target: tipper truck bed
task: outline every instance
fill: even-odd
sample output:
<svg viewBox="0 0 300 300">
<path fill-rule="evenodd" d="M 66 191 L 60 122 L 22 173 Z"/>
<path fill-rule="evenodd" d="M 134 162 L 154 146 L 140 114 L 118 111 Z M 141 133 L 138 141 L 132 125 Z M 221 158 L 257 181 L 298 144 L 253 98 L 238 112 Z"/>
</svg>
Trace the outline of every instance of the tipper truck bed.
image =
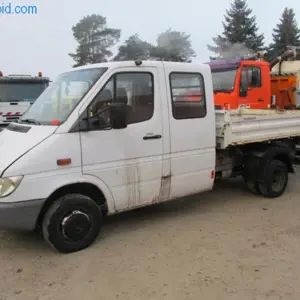
<svg viewBox="0 0 300 300">
<path fill-rule="evenodd" d="M 225 149 L 231 146 L 235 146 L 281 139 L 288 139 L 298 137 L 300 137 L 300 110 L 288 110 L 282 111 L 267 109 L 263 110 L 255 109 L 248 109 L 242 108 L 235 110 L 216 110 L 216 145 L 217 149 Z"/>
<path fill-rule="evenodd" d="M 129 61 L 104 63 L 75 68 L 62 74 L 33 104 L 18 121 L 12 123 L 0 133 L 0 228 L 29 230 L 40 229 L 46 241 L 58 251 L 66 253 L 82 250 L 92 244 L 99 232 L 105 216 L 206 191 L 212 190 L 216 179 L 227 177 L 242 176 L 251 191 L 269 198 L 279 197 L 285 192 L 290 173 L 294 172 L 293 164 L 300 131 L 300 112 L 251 109 L 222 110 L 215 107 L 211 70 L 208 64 L 200 64 L 151 61 Z"/>
</svg>

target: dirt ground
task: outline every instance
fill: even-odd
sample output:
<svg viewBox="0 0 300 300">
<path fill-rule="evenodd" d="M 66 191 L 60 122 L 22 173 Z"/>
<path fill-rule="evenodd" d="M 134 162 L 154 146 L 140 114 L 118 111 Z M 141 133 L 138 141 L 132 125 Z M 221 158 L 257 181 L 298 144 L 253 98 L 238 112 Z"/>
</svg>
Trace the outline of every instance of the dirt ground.
<svg viewBox="0 0 300 300">
<path fill-rule="evenodd" d="M 300 183 L 300 176 L 292 176 L 286 195 L 276 200 L 268 200 L 248 193 L 239 180 L 220 183 L 213 192 L 138 210 L 109 218 L 97 242 L 90 248 L 74 254 L 64 255 L 55 252 L 35 236 L 0 231 L 0 300 L 12 299 L 33 300 L 37 299 L 78 300 L 120 299 L 146 300 L 150 299 L 179 300 L 189 299 L 220 300 L 300 299 L 300 205 L 299 201 Z"/>
</svg>

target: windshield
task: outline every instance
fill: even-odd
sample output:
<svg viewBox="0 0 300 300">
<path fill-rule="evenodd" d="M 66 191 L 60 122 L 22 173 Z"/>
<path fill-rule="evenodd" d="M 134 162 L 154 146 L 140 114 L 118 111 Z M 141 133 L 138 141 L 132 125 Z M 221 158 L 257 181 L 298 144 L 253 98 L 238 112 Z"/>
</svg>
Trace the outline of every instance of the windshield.
<svg viewBox="0 0 300 300">
<path fill-rule="evenodd" d="M 79 70 L 64 73 L 58 76 L 57 80 L 52 83 L 40 96 L 28 110 L 24 114 L 20 119 L 20 123 L 29 121 L 33 123 L 48 125 L 57 125 L 64 122 L 80 101 L 96 82 L 103 74 L 107 68 L 93 68 L 89 69 Z"/>
<path fill-rule="evenodd" d="M 215 92 L 218 91 L 230 92 L 231 91 L 234 89 L 235 80 L 237 69 L 232 69 L 228 70 L 224 69 L 226 70 L 220 70 L 212 71 L 212 74 L 213 88 Z"/>
<path fill-rule="evenodd" d="M 23 83 L 19 82 L 12 81 L 8 82 L 0 82 L 0 102 L 21 102 L 25 101 L 34 102 L 47 87 L 47 83 L 45 82 L 25 82 Z"/>
</svg>

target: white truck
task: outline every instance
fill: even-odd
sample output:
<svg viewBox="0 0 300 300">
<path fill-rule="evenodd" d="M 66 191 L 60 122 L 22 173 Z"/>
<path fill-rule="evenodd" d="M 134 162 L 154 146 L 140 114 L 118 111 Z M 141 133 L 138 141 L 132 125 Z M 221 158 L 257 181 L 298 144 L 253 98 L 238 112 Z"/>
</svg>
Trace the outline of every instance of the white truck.
<svg viewBox="0 0 300 300">
<path fill-rule="evenodd" d="M 241 175 L 251 190 L 258 194 L 272 198 L 279 197 L 285 191 L 290 173 L 294 172 L 293 161 L 296 144 L 300 135 L 300 111 L 279 112 L 270 110 L 256 110 L 244 109 L 233 111 L 215 110 L 211 71 L 207 64 L 141 61 L 128 61 L 97 64 L 76 68 L 60 75 L 41 95 L 19 120 L 10 124 L 0 134 L 0 229 L 34 230 L 40 228 L 45 240 L 58 251 L 68 253 L 84 249 L 94 242 L 102 226 L 104 216 L 113 214 L 213 189 L 215 179 Z M 198 101 L 187 101 L 184 92 L 188 90 L 191 82 L 193 92 L 198 94 Z M 70 85 L 76 92 L 69 98 Z M 177 89 L 182 90 L 182 101 Z M 194 83 L 198 81 L 198 92 Z"/>
<path fill-rule="evenodd" d="M 11 122 L 17 120 L 30 106 L 38 97 L 48 86 L 50 81 L 48 77 L 43 77 L 41 72 L 38 73 L 38 76 L 22 75 L 10 75 L 4 76 L 2 72 L 0 72 L 0 130 Z"/>
</svg>

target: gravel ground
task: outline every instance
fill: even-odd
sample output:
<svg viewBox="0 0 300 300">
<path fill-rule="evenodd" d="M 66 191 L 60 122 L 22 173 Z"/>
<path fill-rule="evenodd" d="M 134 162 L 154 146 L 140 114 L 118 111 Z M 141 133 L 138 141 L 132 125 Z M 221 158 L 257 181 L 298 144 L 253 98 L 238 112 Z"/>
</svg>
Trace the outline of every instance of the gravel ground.
<svg viewBox="0 0 300 300">
<path fill-rule="evenodd" d="M 109 218 L 96 243 L 91 247 L 78 253 L 63 255 L 55 252 L 42 241 L 31 234 L 22 234 L 0 231 L 0 299 L 32 300 L 36 299 L 79 300 L 120 299 L 146 300 L 150 299 L 179 300 L 189 299 L 220 300 L 300 299 L 300 248 L 300 207 L 298 194 L 300 190 L 299 178 L 292 176 L 286 195 L 274 200 L 265 199 L 248 193 L 239 180 L 219 183 L 215 191 L 151 207 L 141 209 Z"/>
</svg>

